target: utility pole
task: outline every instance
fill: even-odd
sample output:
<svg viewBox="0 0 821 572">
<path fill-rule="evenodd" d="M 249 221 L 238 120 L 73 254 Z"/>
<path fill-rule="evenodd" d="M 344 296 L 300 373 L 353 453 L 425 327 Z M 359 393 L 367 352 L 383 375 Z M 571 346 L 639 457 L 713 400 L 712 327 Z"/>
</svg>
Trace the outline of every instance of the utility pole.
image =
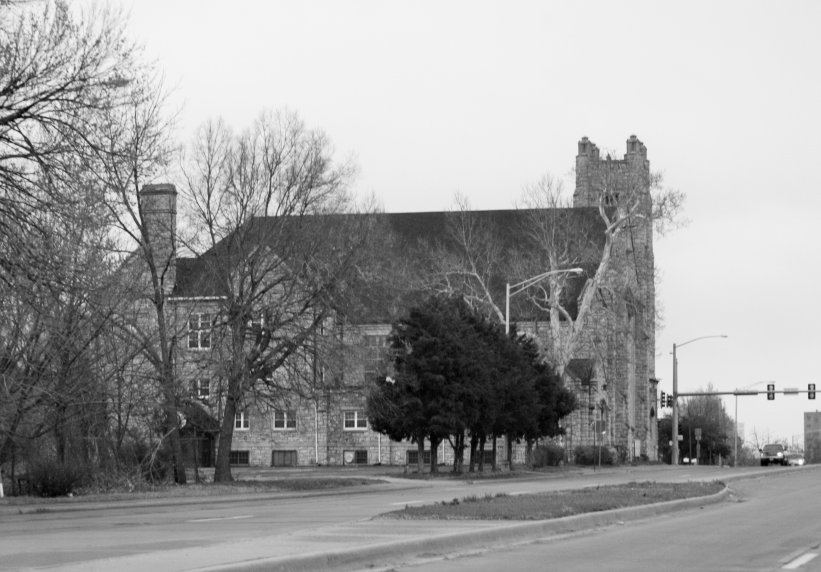
<svg viewBox="0 0 821 572">
<path fill-rule="evenodd" d="M 671 464 L 674 466 L 678 465 L 679 461 L 678 430 L 678 389 L 676 343 L 673 343 L 673 348 L 672 352 L 673 358 L 673 368 L 672 415 L 672 453 Z"/>
<path fill-rule="evenodd" d="M 704 339 L 711 338 L 727 338 L 724 333 L 719 335 L 710 335 L 697 337 L 677 345 L 675 342 L 673 345 L 673 387 L 672 428 L 672 465 L 677 465 L 679 458 L 678 427 L 678 378 L 677 355 L 677 347 L 682 347 L 687 344 Z"/>
</svg>

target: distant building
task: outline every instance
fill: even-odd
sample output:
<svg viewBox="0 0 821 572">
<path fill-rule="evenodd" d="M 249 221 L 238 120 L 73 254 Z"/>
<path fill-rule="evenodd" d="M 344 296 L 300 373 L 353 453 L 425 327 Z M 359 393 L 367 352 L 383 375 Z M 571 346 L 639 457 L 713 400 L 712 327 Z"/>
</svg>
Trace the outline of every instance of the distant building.
<svg viewBox="0 0 821 572">
<path fill-rule="evenodd" d="M 804 455 L 807 463 L 821 463 L 821 412 L 817 411 L 813 412 L 804 412 Z"/>
</svg>

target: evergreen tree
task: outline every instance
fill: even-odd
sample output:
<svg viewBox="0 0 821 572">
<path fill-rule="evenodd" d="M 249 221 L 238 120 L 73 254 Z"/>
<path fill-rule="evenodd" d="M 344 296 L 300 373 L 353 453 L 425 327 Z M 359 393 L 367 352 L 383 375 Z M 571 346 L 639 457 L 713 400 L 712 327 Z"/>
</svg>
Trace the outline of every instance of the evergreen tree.
<svg viewBox="0 0 821 572">
<path fill-rule="evenodd" d="M 477 450 L 483 450 L 486 438 L 507 435 L 509 445 L 516 439 L 559 434 L 558 420 L 574 409 L 574 396 L 562 386 L 560 379 L 550 367 L 542 362 L 535 341 L 523 335 L 506 335 L 499 325 L 476 313 L 460 298 L 432 297 L 395 324 L 389 338 L 394 374 L 388 378 L 376 379 L 368 398 L 368 416 L 373 428 L 395 440 L 407 439 L 417 443 L 421 471 L 425 438 L 431 442 L 431 472 L 436 472 L 436 451 L 445 438 L 451 441 L 455 454 L 454 471 L 460 471 L 466 438 L 470 434 L 472 471 Z"/>
</svg>

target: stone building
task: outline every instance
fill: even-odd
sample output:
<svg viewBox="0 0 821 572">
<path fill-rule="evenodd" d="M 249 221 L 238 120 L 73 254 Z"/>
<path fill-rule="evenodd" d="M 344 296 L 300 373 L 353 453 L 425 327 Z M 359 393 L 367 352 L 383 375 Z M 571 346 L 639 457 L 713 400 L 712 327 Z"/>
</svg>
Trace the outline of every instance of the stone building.
<svg viewBox="0 0 821 572">
<path fill-rule="evenodd" d="M 629 222 L 609 247 L 610 261 L 565 372 L 565 383 L 577 393 L 579 408 L 565 420 L 562 441 L 570 455 L 577 445 L 602 445 L 613 449 L 622 460 L 657 459 L 656 382 L 654 378 L 655 332 L 655 299 L 649 163 L 645 146 L 634 136 L 629 137 L 624 159 L 602 158 L 596 145 L 584 137 L 579 143 L 576 161 L 576 185 L 572 207 L 558 211 L 568 234 L 586 233 L 579 263 L 591 276 L 601 263 L 606 228 L 598 208 L 613 213 L 621 206 L 631 210 Z M 362 291 L 357 309 L 330 323 L 322 330 L 339 345 L 338 363 L 312 373 L 317 380 L 333 379 L 333 383 L 317 383 L 314 392 L 271 403 L 245 402 L 235 417 L 231 463 L 237 465 L 285 466 L 315 464 L 402 464 L 415 462 L 416 444 L 395 442 L 369 429 L 365 408 L 367 387 L 383 364 L 385 342 L 393 321 L 406 311 L 413 297 L 411 292 L 398 292 L 388 283 Z M 191 389 L 192 398 L 183 409 L 188 456 L 200 466 L 213 465 L 224 397 L 209 368 L 214 342 L 210 329 L 212 317 L 221 311 L 222 295 L 214 282 L 205 278 L 199 259 L 176 257 L 172 237 L 166 232 L 156 233 L 167 241 L 168 266 L 165 277 L 177 332 L 176 376 Z M 376 214 L 378 232 L 384 236 L 384 256 L 391 266 L 400 266 L 411 275 L 430 271 L 431 255 L 444 256 L 453 212 Z M 145 188 L 140 196 L 148 224 L 174 234 L 177 196 L 172 185 L 158 185 Z M 498 240 L 502 255 L 518 246 L 518 232 L 529 211 L 473 211 L 476 221 L 501 229 Z M 549 347 L 553 333 L 546 325 L 547 316 L 520 302 L 511 306 L 511 320 Z M 505 300 L 505 276 L 493 276 L 489 288 L 496 301 Z M 449 461 L 449 447 L 440 447 L 441 462 Z M 578 296 L 585 280 L 579 281 L 573 296 Z M 522 460 L 521 445 L 513 457 Z M 408 290 L 425 289 L 418 283 Z M 576 300 L 570 300 L 571 314 Z"/>
</svg>

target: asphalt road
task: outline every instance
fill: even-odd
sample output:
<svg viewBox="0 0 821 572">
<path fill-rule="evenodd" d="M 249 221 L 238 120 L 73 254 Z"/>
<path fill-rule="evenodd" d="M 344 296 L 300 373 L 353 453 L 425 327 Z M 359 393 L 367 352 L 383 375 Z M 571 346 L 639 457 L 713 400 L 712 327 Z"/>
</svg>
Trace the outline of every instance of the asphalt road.
<svg viewBox="0 0 821 572">
<path fill-rule="evenodd" d="M 729 501 L 694 510 L 565 535 L 555 536 L 538 541 L 501 550 L 487 550 L 432 560 L 422 565 L 410 566 L 392 565 L 391 570 L 414 572 L 456 572 L 502 570 L 560 570 L 564 572 L 600 570 L 611 572 L 647 570 L 704 571 L 765 571 L 786 570 L 821 571 L 821 480 L 818 472 L 800 471 L 732 482 Z"/>
<path fill-rule="evenodd" d="M 320 494 L 286 494 L 246 497 L 208 498 L 178 503 L 161 502 L 83 503 L 23 508 L 0 506 L 0 570 L 38 569 L 117 570 L 188 570 L 237 565 L 270 569 L 272 559 L 278 559 L 282 569 L 294 569 L 293 558 L 370 548 L 375 545 L 398 546 L 407 538 L 423 542 L 430 535 L 493 530 L 512 524 L 484 523 L 443 524 L 438 531 L 429 524 L 371 520 L 374 516 L 409 504 L 426 503 L 503 492 L 517 494 L 634 481 L 681 481 L 767 474 L 769 479 L 788 482 L 806 472 L 819 482 L 819 471 L 794 469 L 784 478 L 775 478 L 780 469 L 723 469 L 712 467 L 658 467 L 620 468 L 595 472 L 588 470 L 510 480 L 459 482 L 390 480 L 385 484 Z M 658 552 L 662 544 L 658 538 L 647 547 Z M 753 491 L 768 479 L 750 480 Z M 311 570 L 317 561 L 306 560 L 301 569 Z M 327 569 L 339 568 L 337 560 L 327 562 Z M 821 498 L 816 483 L 814 499 Z"/>
</svg>

